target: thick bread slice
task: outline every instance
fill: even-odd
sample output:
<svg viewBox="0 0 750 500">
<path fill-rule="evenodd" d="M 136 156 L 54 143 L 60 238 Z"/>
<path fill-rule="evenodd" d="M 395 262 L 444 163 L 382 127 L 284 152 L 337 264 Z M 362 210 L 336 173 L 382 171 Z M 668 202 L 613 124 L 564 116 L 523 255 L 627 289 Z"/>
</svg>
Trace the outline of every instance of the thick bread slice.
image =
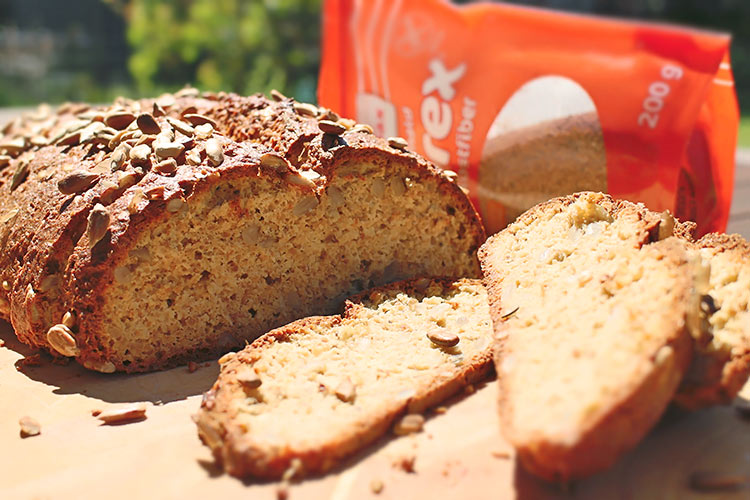
<svg viewBox="0 0 750 500">
<path fill-rule="evenodd" d="M 481 380 L 491 372 L 491 323 L 486 294 L 480 280 L 456 280 L 422 278 L 375 289 L 347 302 L 345 313 L 339 316 L 305 318 L 268 333 L 237 354 L 223 357 L 220 377 L 204 398 L 196 419 L 200 437 L 229 474 L 240 477 L 279 478 L 291 466 L 307 474 L 325 472 L 387 431 L 396 418 L 406 412 L 419 413 L 443 400 L 467 384 Z M 439 347 L 426 337 L 429 332 L 456 334 L 461 341 L 454 347 Z M 251 382 L 257 375 L 262 385 Z"/>
<path fill-rule="evenodd" d="M 730 404 L 750 376 L 750 313 L 747 306 L 750 301 L 750 244 L 739 235 L 732 235 L 712 233 L 704 236 L 695 243 L 702 257 L 711 260 L 711 270 L 709 290 L 702 300 L 702 311 L 706 316 L 712 340 L 697 351 L 686 376 L 675 399 L 683 407 L 694 409 L 715 404 Z"/>
<path fill-rule="evenodd" d="M 335 313 L 350 294 L 400 279 L 426 275 L 480 276 L 476 250 L 484 240 L 484 231 L 476 212 L 454 178 L 413 153 L 392 148 L 362 127 L 327 125 L 339 135 L 320 130 L 317 107 L 287 100 L 276 103 L 262 97 L 217 96 L 190 90 L 148 101 L 119 100 L 110 107 L 70 106 L 43 117 L 31 116 L 10 125 L 0 134 L 0 154 L 12 157 L 0 176 L 0 315 L 9 317 L 21 342 L 74 358 L 88 368 L 104 372 L 153 370 L 219 355 L 276 327 L 306 315 Z M 234 103 L 246 105 L 248 116 L 237 116 Z M 212 111 L 214 118 L 197 114 L 199 105 Z M 126 144 L 131 148 L 123 157 L 116 154 Z M 243 133 L 235 132 L 239 122 L 247 124 Z"/>
<path fill-rule="evenodd" d="M 532 209 L 484 244 L 479 253 L 488 292 L 496 339 L 496 362 L 500 391 L 500 418 L 504 435 L 517 449 L 520 460 L 532 472 L 549 480 L 566 480 L 588 475 L 611 466 L 621 454 L 634 446 L 653 426 L 673 396 L 690 362 L 693 342 L 687 326 L 689 313 L 696 314 L 697 306 L 693 290 L 693 263 L 680 240 L 673 238 L 651 243 L 672 232 L 672 221 L 630 202 L 612 200 L 608 195 L 586 192 L 551 200 Z"/>
</svg>

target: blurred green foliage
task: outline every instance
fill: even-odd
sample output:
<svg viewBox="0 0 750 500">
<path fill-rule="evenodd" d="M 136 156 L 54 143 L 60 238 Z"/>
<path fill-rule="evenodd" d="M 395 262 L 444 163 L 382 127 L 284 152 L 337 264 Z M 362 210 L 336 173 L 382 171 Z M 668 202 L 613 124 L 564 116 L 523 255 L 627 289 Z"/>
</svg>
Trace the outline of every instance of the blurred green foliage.
<svg viewBox="0 0 750 500">
<path fill-rule="evenodd" d="M 192 83 L 204 90 L 230 90 L 245 94 L 276 88 L 302 100 L 315 101 L 315 88 L 320 56 L 320 0 L 130 0 L 119 6 L 128 21 L 127 37 L 132 50 L 128 65 L 139 93 L 152 93 L 158 89 Z"/>
</svg>

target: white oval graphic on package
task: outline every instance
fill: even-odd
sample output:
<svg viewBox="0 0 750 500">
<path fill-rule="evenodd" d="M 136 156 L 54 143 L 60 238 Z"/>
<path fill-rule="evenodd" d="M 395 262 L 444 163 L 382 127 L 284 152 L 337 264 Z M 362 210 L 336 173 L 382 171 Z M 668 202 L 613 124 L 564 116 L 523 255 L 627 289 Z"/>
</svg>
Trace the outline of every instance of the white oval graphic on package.
<svg viewBox="0 0 750 500">
<path fill-rule="evenodd" d="M 585 190 L 607 192 L 606 157 L 601 127 L 594 102 L 585 90 L 571 79 L 560 76 L 545 76 L 531 80 L 518 89 L 504 105 L 491 125 L 485 141 L 480 165 L 478 191 L 482 214 L 489 234 L 500 230 L 530 207 L 554 197 Z"/>
</svg>

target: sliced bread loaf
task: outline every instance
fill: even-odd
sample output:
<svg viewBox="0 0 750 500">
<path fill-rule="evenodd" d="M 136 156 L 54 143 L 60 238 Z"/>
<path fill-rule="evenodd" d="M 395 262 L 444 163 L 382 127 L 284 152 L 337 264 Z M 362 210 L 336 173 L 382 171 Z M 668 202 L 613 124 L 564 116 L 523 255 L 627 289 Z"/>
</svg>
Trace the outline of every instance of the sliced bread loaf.
<svg viewBox="0 0 750 500">
<path fill-rule="evenodd" d="M 57 355 L 74 357 L 88 368 L 104 372 L 153 370 L 218 355 L 241 346 L 270 329 L 308 315 L 334 313 L 346 297 L 373 286 L 421 275 L 480 276 L 476 250 L 485 237 L 480 219 L 454 178 L 412 153 L 395 148 L 354 126 L 319 126 L 316 107 L 287 101 L 275 103 L 259 96 L 237 101 L 253 103 L 255 112 L 224 125 L 216 119 L 198 113 L 194 103 L 207 103 L 219 110 L 235 101 L 188 90 L 153 101 L 119 100 L 110 107 L 68 107 L 43 119 L 28 117 L 2 129 L 0 152 L 8 165 L 0 172 L 0 315 L 9 316 L 19 340 Z M 231 138 L 233 124 L 241 118 L 263 134 Z M 302 163 L 294 143 L 308 151 Z"/>
<path fill-rule="evenodd" d="M 240 477 L 279 478 L 290 466 L 306 474 L 325 472 L 387 431 L 397 417 L 405 413 L 419 413 L 443 400 L 467 384 L 478 381 L 491 372 L 491 341 L 492 331 L 486 292 L 478 280 L 452 280 L 422 278 L 375 289 L 347 302 L 345 312 L 340 316 L 305 318 L 268 333 L 240 352 L 223 357 L 220 377 L 204 398 L 196 419 L 200 437 L 229 474 Z"/>
<path fill-rule="evenodd" d="M 750 244 L 737 234 L 731 235 L 712 233 L 704 236 L 695 243 L 702 257 L 711 260 L 711 270 L 708 292 L 702 297 L 701 308 L 707 321 L 710 341 L 699 346 L 684 380 L 675 400 L 683 407 L 694 409 L 714 404 L 726 404 L 731 403 L 750 376 L 750 313 L 747 308 L 750 301 Z"/>
<path fill-rule="evenodd" d="M 679 238 L 659 239 L 672 233 L 674 220 L 648 211 L 641 206 L 597 193 L 580 193 L 548 201 L 531 209 L 504 230 L 488 239 L 479 252 L 487 286 L 496 338 L 496 363 L 500 392 L 500 413 L 502 432 L 517 449 L 521 461 L 531 472 L 551 480 L 568 480 L 603 470 L 639 441 L 655 423 L 675 393 L 691 359 L 693 341 L 686 325 L 698 309 L 693 288 L 694 264 Z"/>
</svg>

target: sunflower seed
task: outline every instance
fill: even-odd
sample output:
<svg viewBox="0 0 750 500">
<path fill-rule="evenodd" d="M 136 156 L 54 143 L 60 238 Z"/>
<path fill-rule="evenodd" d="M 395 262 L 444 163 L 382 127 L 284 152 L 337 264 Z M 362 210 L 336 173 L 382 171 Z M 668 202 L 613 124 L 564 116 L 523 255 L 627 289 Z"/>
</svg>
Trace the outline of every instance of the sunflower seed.
<svg viewBox="0 0 750 500">
<path fill-rule="evenodd" d="M 119 170 L 122 166 L 124 162 L 129 156 L 131 148 L 127 143 L 123 143 L 118 146 L 114 151 L 111 156 L 110 168 L 112 172 Z"/>
<path fill-rule="evenodd" d="M 119 266 L 114 269 L 113 274 L 115 281 L 121 284 L 125 284 L 125 285 L 129 284 L 132 280 L 132 273 L 130 269 L 126 266 Z"/>
<path fill-rule="evenodd" d="M 441 330 L 432 330 L 426 334 L 427 338 L 433 343 L 441 347 L 452 347 L 458 344 L 460 340 L 456 334 L 447 331 Z"/>
<path fill-rule="evenodd" d="M 186 122 L 171 117 L 167 117 L 168 123 L 173 126 L 176 130 L 185 135 L 189 137 L 194 136 L 194 128 Z"/>
<path fill-rule="evenodd" d="M 80 350 L 77 345 L 76 341 L 70 328 L 63 324 L 58 324 L 51 327 L 48 331 L 46 337 L 47 341 L 53 349 L 63 356 L 72 357 L 78 356 L 80 354 Z"/>
<path fill-rule="evenodd" d="M 216 139 L 208 139 L 205 145 L 205 149 L 209 162 L 212 166 L 216 167 L 222 164 L 224 160 L 224 155 L 222 147 Z"/>
<path fill-rule="evenodd" d="M 12 155 L 16 155 L 24 151 L 26 147 L 26 141 L 24 137 L 19 137 L 11 139 L 4 139 L 0 144 L 0 150 L 4 150 L 6 154 Z"/>
<path fill-rule="evenodd" d="M 68 328 L 71 329 L 75 326 L 76 322 L 76 317 L 75 312 L 71 311 L 68 311 L 63 315 L 61 323 Z"/>
<path fill-rule="evenodd" d="M 166 205 L 167 211 L 171 213 L 175 213 L 179 211 L 185 205 L 185 201 L 180 198 L 175 198 L 168 201 Z"/>
<path fill-rule="evenodd" d="M 374 131 L 372 127 L 366 124 L 358 124 L 356 125 L 350 129 L 350 132 L 356 133 L 373 134 L 374 134 Z"/>
<path fill-rule="evenodd" d="M 327 120 L 322 120 L 318 122 L 319 128 L 322 132 L 334 135 L 339 135 L 343 134 L 346 130 L 344 126 L 339 123 L 333 121 Z"/>
<path fill-rule="evenodd" d="M 108 114 L 104 116 L 104 122 L 107 126 L 117 130 L 122 130 L 129 126 L 136 118 L 134 114 L 127 111 L 115 111 Z"/>
<path fill-rule="evenodd" d="M 196 166 L 202 164 L 202 159 L 199 150 L 194 149 L 187 153 L 185 157 L 188 164 L 192 166 Z"/>
<path fill-rule="evenodd" d="M 188 86 L 181 89 L 174 94 L 176 98 L 193 97 L 197 97 L 200 95 L 200 91 L 196 88 Z"/>
<path fill-rule="evenodd" d="M 146 408 L 145 403 L 103 411 L 96 417 L 105 424 L 110 424 L 130 422 L 141 420 L 146 418 Z"/>
<path fill-rule="evenodd" d="M 25 438 L 38 435 L 41 433 L 41 427 L 39 423 L 35 419 L 25 416 L 19 419 L 20 431 L 21 438 Z"/>
<path fill-rule="evenodd" d="M 395 149 L 402 150 L 402 151 L 407 149 L 408 145 L 407 141 L 400 137 L 389 137 L 387 140 L 389 146 Z"/>
<path fill-rule="evenodd" d="M 319 112 L 318 119 L 321 120 L 327 120 L 331 121 L 336 122 L 340 120 L 340 116 L 332 110 L 325 108 L 319 108 Z"/>
<path fill-rule="evenodd" d="M 86 171 L 78 171 L 72 173 L 58 181 L 58 188 L 61 193 L 66 195 L 82 193 L 92 187 L 100 178 L 98 174 Z"/>
<path fill-rule="evenodd" d="M 177 164 L 174 158 L 169 158 L 157 164 L 153 168 L 153 170 L 160 174 L 165 175 L 169 175 L 174 174 L 177 170 Z"/>
<path fill-rule="evenodd" d="M 289 163 L 282 157 L 276 154 L 272 153 L 264 153 L 260 158 L 260 167 L 268 169 L 273 170 L 280 173 L 286 173 L 289 169 Z"/>
<path fill-rule="evenodd" d="M 12 177 L 10 187 L 11 192 L 15 190 L 19 185 L 25 181 L 28 176 L 29 172 L 29 163 L 26 161 L 21 161 L 18 165 Z"/>
<path fill-rule="evenodd" d="M 154 102 L 152 108 L 152 114 L 154 117 L 158 117 L 165 116 L 166 114 L 165 110 L 157 103 L 159 102 Z"/>
<path fill-rule="evenodd" d="M 442 171 L 444 177 L 450 181 L 454 181 L 458 178 L 458 174 L 454 171 L 446 169 Z"/>
<path fill-rule="evenodd" d="M 201 125 L 208 124 L 215 128 L 217 123 L 212 119 L 206 116 L 200 114 L 194 113 L 190 113 L 188 114 L 184 114 L 183 118 L 192 125 L 195 126 Z"/>
<path fill-rule="evenodd" d="M 119 189 L 125 189 L 138 183 L 139 176 L 136 172 L 132 171 L 125 172 L 121 171 L 117 173 L 117 184 Z"/>
<path fill-rule="evenodd" d="M 149 156 L 152 150 L 150 145 L 146 144 L 142 144 L 132 148 L 129 153 L 129 157 L 134 165 L 145 165 L 149 163 Z"/>
<path fill-rule="evenodd" d="M 285 96 L 279 91 L 275 89 L 270 90 L 270 95 L 273 100 L 277 102 L 280 102 L 288 98 Z"/>
<path fill-rule="evenodd" d="M 155 135 L 161 133 L 161 129 L 157 122 L 151 114 L 147 113 L 143 113 L 138 116 L 136 120 L 138 128 L 145 134 L 151 135 Z"/>
<path fill-rule="evenodd" d="M 104 124 L 100 122 L 94 122 L 80 130 L 79 135 L 79 142 L 83 144 L 87 143 L 93 140 L 96 135 L 105 128 Z"/>
<path fill-rule="evenodd" d="M 171 158 L 177 157 L 184 151 L 185 147 L 181 144 L 177 142 L 169 142 L 165 143 L 161 141 L 154 142 L 154 150 L 157 155 L 160 159 Z"/>
<path fill-rule="evenodd" d="M 318 113 L 318 108 L 312 104 L 295 102 L 293 105 L 294 110 L 300 115 L 302 116 L 315 117 Z"/>
<path fill-rule="evenodd" d="M 161 108 L 167 109 L 173 106 L 176 102 L 174 94 L 165 93 L 157 98 L 156 102 Z"/>
<path fill-rule="evenodd" d="M 425 418 L 420 414 L 407 414 L 397 422 L 392 431 L 397 435 L 401 436 L 419 432 L 423 429 Z"/>
<path fill-rule="evenodd" d="M 143 192 L 148 200 L 164 200 L 165 186 L 161 186 L 155 186 L 147 189 Z"/>
<path fill-rule="evenodd" d="M 88 219 L 87 233 L 89 248 L 93 247 L 104 237 L 108 230 L 110 221 L 110 216 L 105 207 L 101 204 L 97 203 L 89 214 Z"/>
<path fill-rule="evenodd" d="M 317 207 L 320 201 L 314 196 L 306 196 L 299 201 L 293 208 L 293 214 L 296 216 L 301 216 L 309 212 Z"/>
<path fill-rule="evenodd" d="M 200 140 L 204 140 L 210 138 L 213 134 L 214 130 L 214 126 L 209 123 L 201 124 L 195 127 L 195 138 Z"/>
<path fill-rule="evenodd" d="M 3 214 L 0 218 L 0 223 L 4 224 L 11 223 L 15 220 L 20 211 L 19 209 L 11 209 Z"/>
<path fill-rule="evenodd" d="M 83 364 L 85 368 L 103 373 L 114 373 L 116 369 L 115 365 L 112 362 L 104 360 L 92 360 L 88 359 L 83 361 Z"/>
<path fill-rule="evenodd" d="M 0 168 L 2 168 L 7 167 L 11 160 L 11 157 L 7 155 L 0 155 Z"/>
<path fill-rule="evenodd" d="M 356 396 L 356 388 L 349 378 L 347 377 L 340 382 L 337 386 L 334 392 L 337 398 L 343 402 L 353 402 Z"/>
<path fill-rule="evenodd" d="M 290 183 L 293 184 L 310 188 L 315 188 L 315 183 L 311 179 L 304 175 L 300 172 L 291 172 L 285 175 L 285 180 Z"/>
<path fill-rule="evenodd" d="M 370 487 L 371 491 L 375 494 L 379 494 L 383 491 L 384 487 L 384 485 L 383 481 L 378 479 L 375 479 L 370 482 Z"/>
</svg>

